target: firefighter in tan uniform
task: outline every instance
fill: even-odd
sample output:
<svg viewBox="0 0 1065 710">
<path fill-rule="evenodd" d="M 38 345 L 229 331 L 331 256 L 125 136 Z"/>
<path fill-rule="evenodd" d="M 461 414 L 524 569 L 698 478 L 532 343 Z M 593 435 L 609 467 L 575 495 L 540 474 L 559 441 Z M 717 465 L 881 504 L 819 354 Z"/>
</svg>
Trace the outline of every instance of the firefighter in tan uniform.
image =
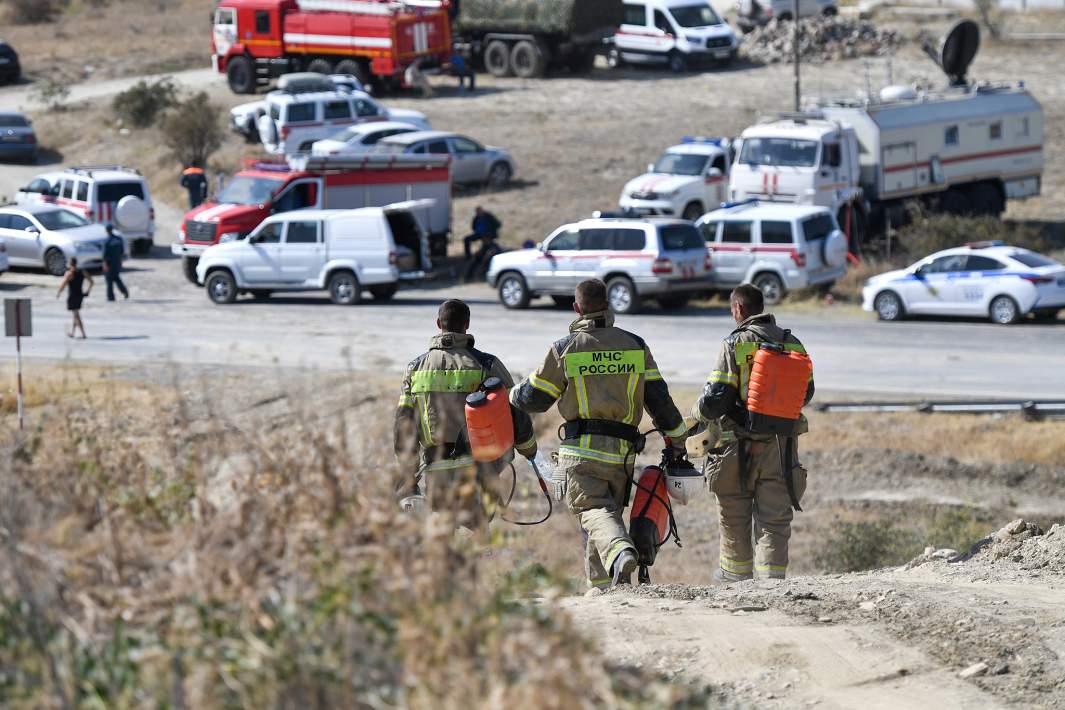
<svg viewBox="0 0 1065 710">
<path fill-rule="evenodd" d="M 432 338 L 429 350 L 408 365 L 395 416 L 394 449 L 401 466 L 415 474 L 402 485 L 399 495 L 407 501 L 419 496 L 418 480 L 424 488 L 429 506 L 433 511 L 452 513 L 457 525 L 473 530 L 484 530 L 500 500 L 498 475 L 513 457 L 512 453 L 500 460 L 486 464 L 473 461 L 466 432 L 465 398 L 489 377 L 499 377 L 508 388 L 514 384 L 510 373 L 498 358 L 475 349 L 473 336 L 467 333 L 470 321 L 470 310 L 462 300 L 448 300 L 440 306 L 437 322 L 440 333 Z M 537 446 L 529 414 L 513 410 L 516 451 L 529 458 L 536 456 Z"/>
<path fill-rule="evenodd" d="M 781 437 L 751 433 L 746 427 L 747 417 L 746 405 L 752 361 L 761 343 L 783 344 L 785 350 L 804 353 L 803 345 L 787 331 L 780 328 L 772 315 L 763 313 L 764 304 L 762 292 L 752 285 L 743 285 L 732 291 L 731 312 L 739 327 L 724 341 L 717 363 L 692 414 L 711 429 L 720 428 L 722 445 L 708 455 L 707 470 L 708 485 L 718 500 L 720 527 L 720 548 L 719 569 L 714 576 L 720 581 L 741 581 L 752 577 L 785 578 L 793 508 L 797 511 L 806 486 L 806 472 L 796 460 L 795 436 L 805 432 L 805 419 L 800 419 L 792 436 Z M 807 386 L 804 404 L 808 404 L 815 391 L 812 375 Z M 752 522 L 757 548 L 752 545 Z"/>
<path fill-rule="evenodd" d="M 577 518 L 586 539 L 586 574 L 590 588 L 605 588 L 627 582 L 637 563 L 635 548 L 621 516 L 628 502 L 635 457 L 643 442 L 638 428 L 646 408 L 656 428 L 672 439 L 673 445 L 682 453 L 687 429 L 645 342 L 637 336 L 614 326 L 614 314 L 609 310 L 605 285 L 599 280 L 586 280 L 576 287 L 574 309 L 579 317 L 570 325 L 570 334 L 552 345 L 540 367 L 511 392 L 512 407 L 528 412 L 547 412 L 555 403 L 565 422 L 561 429 L 559 468 L 565 479 L 565 500 Z"/>
</svg>

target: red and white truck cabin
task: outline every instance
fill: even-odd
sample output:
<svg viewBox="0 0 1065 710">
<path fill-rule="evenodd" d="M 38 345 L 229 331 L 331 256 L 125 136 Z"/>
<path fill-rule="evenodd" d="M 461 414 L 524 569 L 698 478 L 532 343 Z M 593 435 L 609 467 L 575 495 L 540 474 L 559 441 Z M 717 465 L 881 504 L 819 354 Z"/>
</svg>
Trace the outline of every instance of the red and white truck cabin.
<svg viewBox="0 0 1065 710">
<path fill-rule="evenodd" d="M 439 2 L 416 0 L 405 2 L 382 0 L 220 0 L 214 14 L 212 38 L 213 63 L 217 71 L 226 74 L 231 88 L 237 93 L 251 93 L 274 77 L 293 72 L 307 71 L 356 75 L 364 84 L 402 85 L 405 69 L 417 60 L 426 66 L 438 65 L 447 61 L 451 53 L 451 38 L 447 7 Z"/>
<path fill-rule="evenodd" d="M 248 161 L 245 168 L 231 178 L 217 197 L 185 214 L 178 239 L 172 246 L 173 253 L 186 259 L 186 267 L 194 271 L 196 259 L 211 245 L 238 239 L 249 233 L 270 215 L 300 209 L 351 209 L 380 206 L 415 200 L 431 200 L 433 205 L 418 215 L 429 238 L 433 256 L 445 252 L 451 225 L 451 187 L 449 158 L 445 156 L 387 156 L 368 155 L 351 158 L 301 158 L 288 163 Z"/>
</svg>

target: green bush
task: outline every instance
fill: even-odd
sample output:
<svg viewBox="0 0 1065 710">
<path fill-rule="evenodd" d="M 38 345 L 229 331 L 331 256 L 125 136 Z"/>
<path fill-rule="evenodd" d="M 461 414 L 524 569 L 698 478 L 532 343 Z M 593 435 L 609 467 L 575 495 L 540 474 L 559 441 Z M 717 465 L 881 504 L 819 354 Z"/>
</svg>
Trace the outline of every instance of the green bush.
<svg viewBox="0 0 1065 710">
<path fill-rule="evenodd" d="M 116 95 L 112 102 L 112 110 L 124 123 L 137 128 L 145 128 L 153 125 L 162 113 L 177 104 L 177 87 L 168 76 L 152 82 L 142 80 L 127 90 Z"/>
<path fill-rule="evenodd" d="M 164 142 L 172 158 L 183 165 L 192 165 L 205 166 L 209 157 L 220 147 L 225 136 L 222 119 L 222 109 L 215 103 L 210 100 L 206 92 L 201 91 L 182 100 L 177 101 L 172 110 L 167 113 L 162 122 Z"/>
<path fill-rule="evenodd" d="M 902 529 L 885 520 L 851 522 L 847 521 L 836 521 L 833 525 L 831 535 L 815 558 L 816 564 L 824 570 L 834 572 L 853 572 L 899 565 L 915 557 L 922 549 L 919 537 L 912 531 Z"/>
</svg>

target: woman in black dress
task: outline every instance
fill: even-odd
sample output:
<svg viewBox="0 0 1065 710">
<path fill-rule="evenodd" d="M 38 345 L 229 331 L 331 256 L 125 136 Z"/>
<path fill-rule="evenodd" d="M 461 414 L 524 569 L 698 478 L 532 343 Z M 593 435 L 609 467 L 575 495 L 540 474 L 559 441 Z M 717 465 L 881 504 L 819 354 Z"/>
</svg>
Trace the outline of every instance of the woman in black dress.
<svg viewBox="0 0 1065 710">
<path fill-rule="evenodd" d="M 83 323 L 80 316 L 80 311 L 83 301 L 91 292 L 94 283 L 91 275 L 78 267 L 76 258 L 72 257 L 68 268 L 59 287 L 56 298 L 58 299 L 62 294 L 64 289 L 68 287 L 67 302 L 67 309 L 72 312 L 72 325 L 70 330 L 67 334 L 71 338 L 75 337 L 76 330 L 81 329 L 81 339 L 87 339 Z M 83 292 L 83 284 L 88 281 L 88 289 Z"/>
</svg>

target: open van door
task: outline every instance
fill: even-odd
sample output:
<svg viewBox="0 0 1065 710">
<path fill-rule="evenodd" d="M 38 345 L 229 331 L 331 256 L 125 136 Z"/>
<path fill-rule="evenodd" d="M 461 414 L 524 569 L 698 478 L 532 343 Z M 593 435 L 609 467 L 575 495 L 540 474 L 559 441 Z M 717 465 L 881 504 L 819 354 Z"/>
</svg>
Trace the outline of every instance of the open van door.
<svg viewBox="0 0 1065 710">
<path fill-rule="evenodd" d="M 397 253 L 397 264 L 400 274 L 400 279 L 406 281 L 424 279 L 433 266 L 430 257 L 429 237 L 432 211 L 437 202 L 432 199 L 406 201 L 387 205 L 382 208 L 391 230 Z"/>
</svg>

